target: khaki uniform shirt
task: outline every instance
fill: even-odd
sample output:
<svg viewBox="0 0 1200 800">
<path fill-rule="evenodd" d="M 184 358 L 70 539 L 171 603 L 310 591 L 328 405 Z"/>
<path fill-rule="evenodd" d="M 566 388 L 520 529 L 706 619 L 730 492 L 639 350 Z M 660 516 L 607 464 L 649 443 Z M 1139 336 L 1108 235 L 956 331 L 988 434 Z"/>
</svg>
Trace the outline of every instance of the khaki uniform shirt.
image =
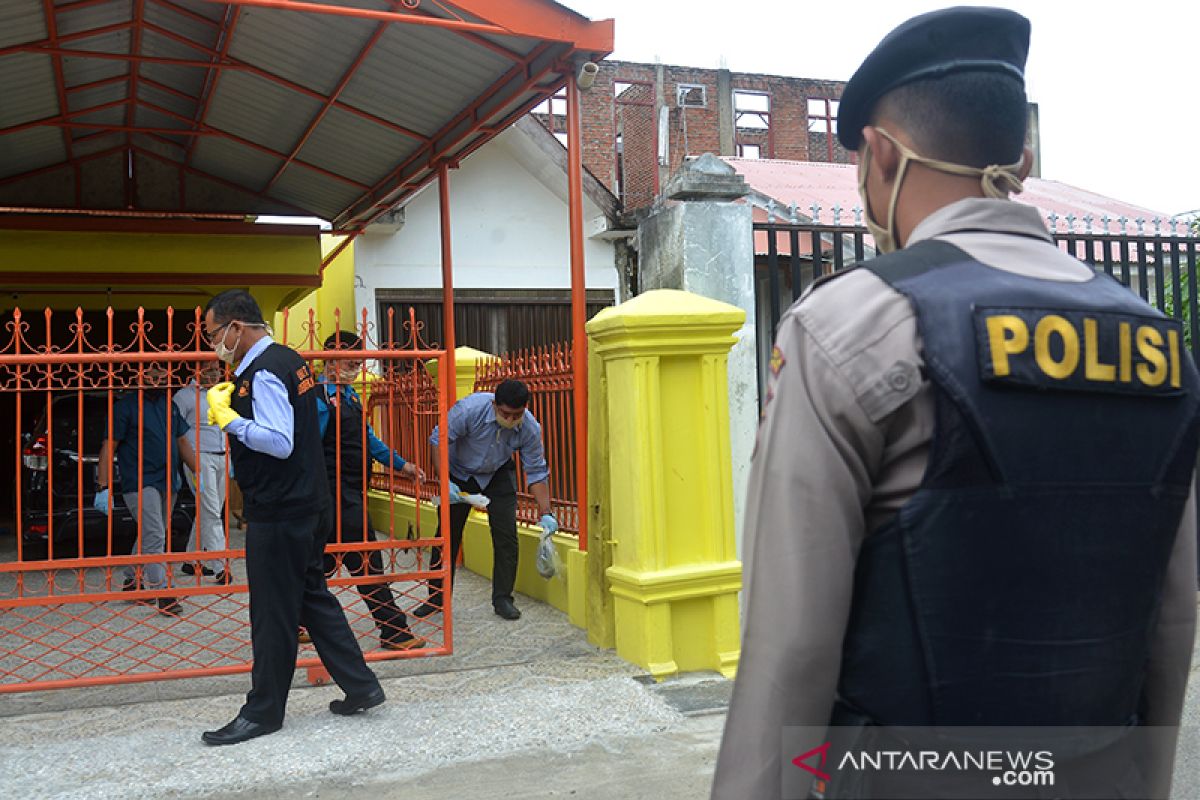
<svg viewBox="0 0 1200 800">
<path fill-rule="evenodd" d="M 931 385 L 920 377 L 922 359 L 915 312 L 908 300 L 868 271 L 857 270 L 811 292 L 790 308 L 780 322 L 769 390 L 749 482 L 744 545 L 746 589 L 740 665 L 715 776 L 713 797 L 722 800 L 764 800 L 781 797 L 781 737 L 785 725 L 826 726 L 838 683 L 843 638 L 850 610 L 855 562 L 864 538 L 890 520 L 917 490 L 925 470 L 935 419 Z M 909 243 L 932 238 L 952 243 L 985 265 L 1023 275 L 1069 282 L 1091 279 L 1093 269 L 1058 250 L 1033 207 L 1006 200 L 966 199 L 942 208 L 920 223 Z M 1196 612 L 1195 492 L 1184 511 L 1168 573 L 1163 608 L 1152 647 L 1146 690 L 1149 703 L 1148 724 L 1178 723 L 1190 664 Z M 1169 781 L 1171 765 L 1160 765 Z"/>
</svg>

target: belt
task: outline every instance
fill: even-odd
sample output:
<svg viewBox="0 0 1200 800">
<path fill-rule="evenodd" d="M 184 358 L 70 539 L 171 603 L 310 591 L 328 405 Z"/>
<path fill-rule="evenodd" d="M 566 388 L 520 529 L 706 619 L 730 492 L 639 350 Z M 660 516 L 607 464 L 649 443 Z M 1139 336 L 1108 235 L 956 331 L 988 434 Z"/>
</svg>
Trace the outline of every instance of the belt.
<svg viewBox="0 0 1200 800">
<path fill-rule="evenodd" d="M 201 451 L 202 454 L 215 455 L 225 455 L 227 451 L 224 450 L 220 451 Z"/>
</svg>

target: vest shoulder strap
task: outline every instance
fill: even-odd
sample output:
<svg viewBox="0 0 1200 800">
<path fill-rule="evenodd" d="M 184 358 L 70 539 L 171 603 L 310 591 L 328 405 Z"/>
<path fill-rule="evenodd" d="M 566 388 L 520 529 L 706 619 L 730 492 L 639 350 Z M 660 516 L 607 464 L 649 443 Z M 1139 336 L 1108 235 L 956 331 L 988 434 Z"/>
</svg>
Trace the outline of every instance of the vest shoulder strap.
<svg viewBox="0 0 1200 800">
<path fill-rule="evenodd" d="M 969 258 L 960 248 L 946 242 L 935 240 L 925 240 L 907 249 L 874 258 L 849 268 L 820 277 L 809 287 L 809 293 L 859 269 L 869 271 L 894 288 L 897 283 L 917 276 L 942 266 Z"/>
<path fill-rule="evenodd" d="M 830 283 L 835 280 L 862 268 L 862 265 L 856 265 L 851 267 L 819 277 L 811 284 L 806 293 L 810 293 Z"/>
<path fill-rule="evenodd" d="M 910 247 L 864 262 L 861 267 L 873 273 L 883 281 L 894 288 L 897 284 L 950 264 L 971 259 L 968 255 L 958 247 L 947 242 L 931 239 L 922 241 Z"/>
</svg>

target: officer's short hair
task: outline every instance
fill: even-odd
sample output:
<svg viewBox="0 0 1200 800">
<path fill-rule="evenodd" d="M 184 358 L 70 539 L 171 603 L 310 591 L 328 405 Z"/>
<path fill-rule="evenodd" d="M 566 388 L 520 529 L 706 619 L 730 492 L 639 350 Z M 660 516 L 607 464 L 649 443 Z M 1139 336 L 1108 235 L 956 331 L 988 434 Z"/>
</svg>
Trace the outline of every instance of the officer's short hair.
<svg viewBox="0 0 1200 800">
<path fill-rule="evenodd" d="M 524 382 L 514 379 L 507 379 L 500 383 L 495 390 L 494 397 L 496 404 L 515 409 L 526 408 L 530 398 L 530 391 Z"/>
<path fill-rule="evenodd" d="M 889 92 L 877 103 L 871 115 L 871 124 L 887 128 L 885 120 L 896 122 L 911 137 L 917 153 L 929 158 L 980 168 L 995 164 L 1011 164 L 1020 160 L 1026 141 L 1028 115 L 1026 95 L 1021 81 L 1007 74 L 994 72 L 962 72 L 904 85 Z"/>
<path fill-rule="evenodd" d="M 223 324 L 236 321 L 252 325 L 264 326 L 265 324 L 260 307 L 252 295 L 244 289 L 229 289 L 218 294 L 209 301 L 204 310 L 206 316 L 211 310 L 216 322 Z"/>
<path fill-rule="evenodd" d="M 363 342 L 360 336 L 344 330 L 331 335 L 325 340 L 323 345 L 325 350 L 341 350 L 348 349 L 359 350 L 363 349 Z"/>
</svg>

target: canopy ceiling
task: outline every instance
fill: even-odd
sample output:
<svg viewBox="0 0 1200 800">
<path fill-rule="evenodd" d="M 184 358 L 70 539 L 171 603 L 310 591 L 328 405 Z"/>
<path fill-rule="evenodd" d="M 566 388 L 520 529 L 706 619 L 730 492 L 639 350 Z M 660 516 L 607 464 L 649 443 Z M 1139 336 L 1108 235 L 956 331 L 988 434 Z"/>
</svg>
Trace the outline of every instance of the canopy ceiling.
<svg viewBox="0 0 1200 800">
<path fill-rule="evenodd" d="M 356 231 L 435 177 L 439 163 L 459 161 L 555 91 L 579 62 L 601 58 L 612 49 L 613 22 L 592 22 L 549 0 L 331 0 L 326 4 L 278 0 L 0 0 L 0 207 L 19 209 L 126 212 L 186 216 L 307 215 L 331 220 L 337 230 Z"/>
</svg>

